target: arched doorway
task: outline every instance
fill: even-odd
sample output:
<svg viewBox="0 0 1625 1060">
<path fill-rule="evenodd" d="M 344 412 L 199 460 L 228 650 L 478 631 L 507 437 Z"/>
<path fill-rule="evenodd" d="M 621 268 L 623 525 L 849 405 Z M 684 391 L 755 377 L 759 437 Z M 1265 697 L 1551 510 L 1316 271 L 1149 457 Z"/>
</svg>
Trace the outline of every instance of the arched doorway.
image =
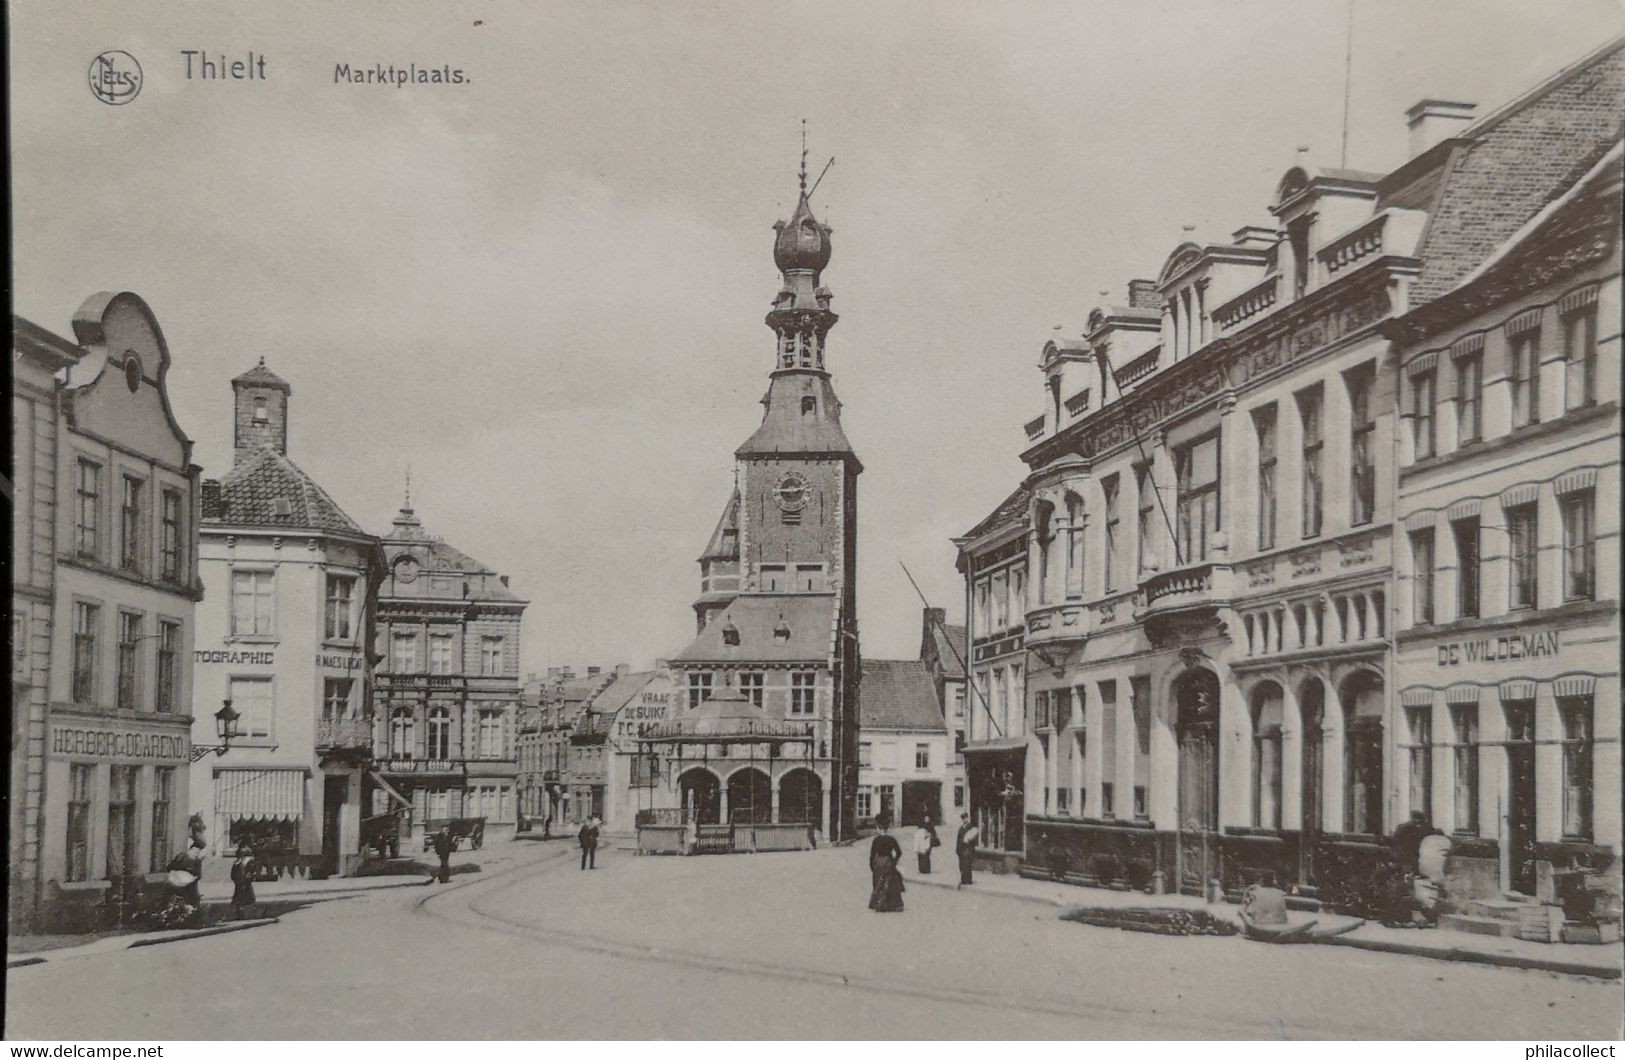
<svg viewBox="0 0 1625 1060">
<path fill-rule="evenodd" d="M 1301 722 L 1300 785 L 1300 835 L 1299 872 L 1300 882 L 1307 885 L 1314 883 L 1314 858 L 1323 824 L 1324 784 L 1323 747 L 1324 737 L 1324 687 L 1319 679 L 1309 678 L 1301 687 L 1298 694 Z"/>
<path fill-rule="evenodd" d="M 678 784 L 683 808 L 687 811 L 689 818 L 700 824 L 716 824 L 721 822 L 721 785 L 716 775 L 706 768 L 694 767 L 681 774 Z"/>
<path fill-rule="evenodd" d="M 1218 751 L 1219 689 L 1216 675 L 1207 669 L 1191 669 L 1175 682 L 1176 732 L 1179 751 L 1178 859 L 1181 890 L 1200 894 L 1207 880 L 1218 877 Z"/>
<path fill-rule="evenodd" d="M 823 792 L 822 781 L 814 771 L 803 768 L 796 768 L 785 774 L 779 781 L 779 821 L 785 823 L 807 823 L 820 831 L 823 827 Z"/>
<path fill-rule="evenodd" d="M 1340 688 L 1344 723 L 1344 827 L 1346 832 L 1357 834 L 1382 834 L 1385 796 L 1383 760 L 1383 726 L 1384 690 L 1382 678 L 1369 670 L 1359 670 L 1345 679 Z"/>
<path fill-rule="evenodd" d="M 751 823 L 770 823 L 772 818 L 772 788 L 770 780 L 764 772 L 753 767 L 747 767 L 732 774 L 728 780 L 727 789 L 730 823 L 740 824 Z"/>
</svg>

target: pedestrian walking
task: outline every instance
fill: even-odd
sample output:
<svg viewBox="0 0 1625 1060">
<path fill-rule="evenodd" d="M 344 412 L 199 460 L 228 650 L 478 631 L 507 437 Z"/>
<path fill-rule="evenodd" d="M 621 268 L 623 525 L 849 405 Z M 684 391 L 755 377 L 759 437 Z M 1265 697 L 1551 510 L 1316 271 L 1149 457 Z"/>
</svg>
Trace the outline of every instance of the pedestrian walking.
<svg viewBox="0 0 1625 1060">
<path fill-rule="evenodd" d="M 897 840 L 882 826 L 870 845 L 871 884 L 870 909 L 879 912 L 903 911 L 902 893 L 904 888 L 902 877 L 897 867 L 903 853 Z"/>
<path fill-rule="evenodd" d="M 258 865 L 248 844 L 241 844 L 237 850 L 235 860 L 231 866 L 230 875 L 234 888 L 231 902 L 237 919 L 243 919 L 251 912 L 256 900 L 253 882 L 258 870 Z"/>
<path fill-rule="evenodd" d="M 583 824 L 578 836 L 581 849 L 581 870 L 596 869 L 595 856 L 599 835 L 599 829 L 595 818 L 589 817 Z"/>
<path fill-rule="evenodd" d="M 919 874 L 926 875 L 931 873 L 931 852 L 935 839 L 927 821 L 925 825 L 917 829 L 914 838 L 914 850 L 916 854 Z"/>
<path fill-rule="evenodd" d="M 973 884 L 972 874 L 976 843 L 979 837 L 979 830 L 971 824 L 968 813 L 962 813 L 961 824 L 956 837 L 956 851 L 960 873 L 959 887 Z"/>
<path fill-rule="evenodd" d="M 432 841 L 433 849 L 439 860 L 439 864 L 437 877 L 439 883 L 448 883 L 450 876 L 449 858 L 454 848 L 454 844 L 449 826 L 443 825 L 436 832 Z"/>
</svg>

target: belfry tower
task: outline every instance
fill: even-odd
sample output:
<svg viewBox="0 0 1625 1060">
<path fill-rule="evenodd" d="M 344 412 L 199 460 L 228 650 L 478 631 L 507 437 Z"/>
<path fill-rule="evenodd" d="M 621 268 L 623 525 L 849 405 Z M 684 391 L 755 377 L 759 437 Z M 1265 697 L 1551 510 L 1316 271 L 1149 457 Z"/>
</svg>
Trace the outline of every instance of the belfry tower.
<svg viewBox="0 0 1625 1060">
<path fill-rule="evenodd" d="M 828 814 L 819 820 L 835 837 L 850 835 L 856 790 L 859 650 L 856 610 L 857 481 L 863 467 L 844 432 L 826 361 L 826 340 L 838 317 L 830 308 L 832 293 L 820 282 L 831 257 L 831 229 L 817 220 L 810 207 L 804 150 L 798 199 L 789 220 L 776 223 L 773 255 L 783 281 L 765 321 L 776 339 L 761 424 L 736 451 L 735 486 L 701 559 L 702 592 L 695 602 L 697 637 L 672 663 L 681 678 L 721 695 L 728 689 L 747 689 L 771 715 L 791 723 L 812 722 L 819 735 L 814 756 Z M 783 689 L 783 710 L 772 706 Z"/>
</svg>

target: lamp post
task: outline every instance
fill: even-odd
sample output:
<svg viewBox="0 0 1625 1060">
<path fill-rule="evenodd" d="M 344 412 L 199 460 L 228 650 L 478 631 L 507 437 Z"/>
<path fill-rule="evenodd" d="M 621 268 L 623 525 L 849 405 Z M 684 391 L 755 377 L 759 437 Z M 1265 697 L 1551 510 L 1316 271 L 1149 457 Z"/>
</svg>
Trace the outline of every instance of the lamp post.
<svg viewBox="0 0 1625 1060">
<path fill-rule="evenodd" d="M 224 700 L 222 708 L 214 714 L 217 734 L 221 742 L 217 745 L 203 745 L 193 744 L 190 750 L 189 761 L 193 763 L 200 761 L 211 752 L 218 756 L 224 755 L 229 749 L 231 741 L 241 735 L 239 727 L 240 713 L 232 708 L 230 698 Z"/>
</svg>

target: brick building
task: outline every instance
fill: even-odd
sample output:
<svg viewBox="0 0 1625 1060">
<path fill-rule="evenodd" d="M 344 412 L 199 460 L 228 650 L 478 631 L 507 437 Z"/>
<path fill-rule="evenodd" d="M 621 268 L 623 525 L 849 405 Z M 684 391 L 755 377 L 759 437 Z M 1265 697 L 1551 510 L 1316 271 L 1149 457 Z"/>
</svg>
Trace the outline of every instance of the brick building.
<svg viewBox="0 0 1625 1060">
<path fill-rule="evenodd" d="M 518 759 L 521 623 L 527 603 L 509 588 L 508 578 L 425 531 L 408 496 L 382 543 L 388 573 L 378 593 L 378 653 L 381 657 L 374 752 L 381 783 L 370 800 L 373 814 L 385 813 L 402 799 L 410 803 L 413 827 L 445 818 L 484 817 L 488 826 L 512 826 L 518 821 Z"/>
<path fill-rule="evenodd" d="M 174 419 L 166 390 L 171 354 L 148 306 L 136 294 L 94 294 L 75 312 L 72 341 L 13 317 L 13 637 L 9 875 L 11 924 L 81 928 L 99 905 L 116 914 L 109 899 L 158 882 L 171 857 L 185 847 L 194 611 L 202 593 L 196 565 L 199 470 L 192 462 L 192 443 Z"/>
</svg>

